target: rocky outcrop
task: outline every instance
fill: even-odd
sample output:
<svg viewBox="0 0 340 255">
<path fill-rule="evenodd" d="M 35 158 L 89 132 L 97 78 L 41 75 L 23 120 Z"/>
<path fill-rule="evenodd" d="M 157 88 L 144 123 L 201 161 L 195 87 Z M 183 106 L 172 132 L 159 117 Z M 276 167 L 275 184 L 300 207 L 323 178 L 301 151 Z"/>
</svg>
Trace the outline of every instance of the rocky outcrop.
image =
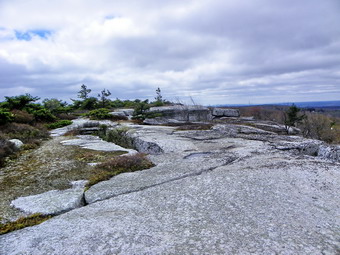
<svg viewBox="0 0 340 255">
<path fill-rule="evenodd" d="M 309 139 L 305 139 L 300 137 L 293 137 L 293 139 L 291 140 L 272 141 L 272 144 L 276 149 L 286 151 L 290 151 L 296 154 L 302 154 L 321 158 L 331 160 L 336 162 L 340 162 L 340 146 L 334 145 L 330 145 L 318 140 Z"/>
<path fill-rule="evenodd" d="M 200 131 L 178 131 L 171 127 L 153 126 L 133 126 L 134 130 L 126 133 L 133 138 L 158 147 L 162 151 L 147 156 L 157 165 L 151 169 L 119 175 L 109 180 L 92 186 L 85 194 L 88 205 L 53 218 L 39 225 L 0 236 L 0 254 L 150 254 L 330 254 L 337 254 L 340 248 L 339 233 L 340 223 L 337 219 L 339 208 L 340 164 L 336 161 L 325 160 L 321 156 L 321 152 L 325 155 L 338 155 L 338 147 L 325 147 L 324 143 L 293 136 L 281 136 L 271 132 L 248 126 L 218 124 L 210 130 Z M 319 156 L 314 156 L 316 149 Z"/>
<path fill-rule="evenodd" d="M 209 108 L 201 106 L 178 105 L 177 105 L 173 105 L 175 106 L 155 107 L 151 107 L 149 111 L 147 112 L 151 113 L 158 114 L 167 119 L 174 119 L 178 121 L 192 122 L 205 121 L 210 121 L 212 118 L 212 116 Z"/>
<path fill-rule="evenodd" d="M 74 146 L 78 146 L 82 148 L 100 151 L 125 151 L 131 154 L 137 153 L 136 152 L 136 151 L 131 149 L 127 149 L 117 145 L 113 143 L 107 142 L 103 140 L 98 137 L 90 135 L 81 135 L 77 136 L 77 139 L 73 139 L 67 140 L 60 142 L 64 145 Z"/>
<path fill-rule="evenodd" d="M 181 121 L 174 119 L 170 119 L 163 117 L 157 117 L 153 118 L 146 118 L 143 122 L 143 124 L 150 125 L 164 125 L 185 123 L 187 121 Z"/>
<path fill-rule="evenodd" d="M 213 108 L 212 111 L 212 115 L 215 117 L 240 117 L 240 113 L 239 110 L 235 109 L 219 108 Z"/>
<path fill-rule="evenodd" d="M 113 127 L 117 125 L 117 123 L 107 120 L 101 120 L 95 121 L 85 118 L 81 118 L 72 121 L 72 124 L 64 127 L 55 129 L 50 132 L 51 136 L 54 137 L 61 136 L 65 134 L 69 131 L 76 129 L 84 129 L 89 132 L 90 132 L 92 128 L 92 131 L 98 130 L 96 129 L 101 125 L 105 125 L 109 127 Z"/>
</svg>

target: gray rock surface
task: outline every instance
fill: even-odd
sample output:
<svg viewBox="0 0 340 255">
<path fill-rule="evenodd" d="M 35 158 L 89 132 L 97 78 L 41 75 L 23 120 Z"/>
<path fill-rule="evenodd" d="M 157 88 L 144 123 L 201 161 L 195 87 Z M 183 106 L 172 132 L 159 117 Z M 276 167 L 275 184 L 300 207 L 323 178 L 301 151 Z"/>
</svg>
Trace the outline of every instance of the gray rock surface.
<svg viewBox="0 0 340 255">
<path fill-rule="evenodd" d="M 98 127 L 101 125 L 106 125 L 110 127 L 116 126 L 118 124 L 117 123 L 107 120 L 94 121 L 86 118 L 79 118 L 81 119 L 76 119 L 72 121 L 72 124 L 67 126 L 50 131 L 50 135 L 53 137 L 61 136 L 68 132 L 68 131 L 79 128 L 94 127 Z"/>
<path fill-rule="evenodd" d="M 0 236 L 0 254 L 175 254 L 338 254 L 340 247 L 340 196 L 340 163 L 305 154 L 313 154 L 314 144 L 318 149 L 325 145 L 298 137 L 288 136 L 281 136 L 255 128 L 232 125 L 217 125 L 210 131 L 175 131 L 174 128 L 149 126 L 137 127 L 130 135 L 146 143 L 155 144 L 161 149 L 161 153 L 148 156 L 157 165 L 151 169 L 119 175 L 108 181 L 99 183 L 91 187 L 85 194 L 85 198 L 90 204 L 53 218 L 39 225 Z"/>
<path fill-rule="evenodd" d="M 239 110 L 235 109 L 218 108 L 213 108 L 212 113 L 213 116 L 216 117 L 239 117 L 240 115 L 240 114 Z"/>
<path fill-rule="evenodd" d="M 12 206 L 20 210 L 29 215 L 30 214 L 40 213 L 46 215 L 56 215 L 74 209 L 83 205 L 83 198 L 84 188 L 77 185 L 76 188 L 69 189 L 65 190 L 52 190 L 41 194 L 24 197 L 20 197 L 16 199 L 11 202 L 11 206 Z"/>
<path fill-rule="evenodd" d="M 21 140 L 17 139 L 10 139 L 9 142 L 13 143 L 15 145 L 16 149 L 20 149 L 23 145 L 24 144 Z"/>
<path fill-rule="evenodd" d="M 180 121 L 194 122 L 201 121 L 210 121 L 212 118 L 212 116 L 209 108 L 201 106 L 179 105 L 174 105 L 174 106 L 152 107 L 150 108 L 149 112 L 152 113 L 157 113 L 162 114 L 162 117 L 169 119 L 174 119 Z"/>
<path fill-rule="evenodd" d="M 148 118 L 143 121 L 143 124 L 150 125 L 159 125 L 172 124 L 181 123 L 185 123 L 185 121 L 180 121 L 175 119 L 171 119 L 162 117 L 157 117 L 153 118 Z"/>
<path fill-rule="evenodd" d="M 127 117 L 127 116 L 124 112 L 118 111 L 114 111 L 116 112 L 110 112 L 110 114 L 112 114 L 114 116 Z"/>
<path fill-rule="evenodd" d="M 82 148 L 100 151 L 125 151 L 131 154 L 137 153 L 135 150 L 129 149 L 124 148 L 113 143 L 107 142 L 103 140 L 98 137 L 90 135 L 80 135 L 76 137 L 78 138 L 77 139 L 73 139 L 67 140 L 60 142 L 64 145 L 75 146 L 79 146 Z"/>
</svg>

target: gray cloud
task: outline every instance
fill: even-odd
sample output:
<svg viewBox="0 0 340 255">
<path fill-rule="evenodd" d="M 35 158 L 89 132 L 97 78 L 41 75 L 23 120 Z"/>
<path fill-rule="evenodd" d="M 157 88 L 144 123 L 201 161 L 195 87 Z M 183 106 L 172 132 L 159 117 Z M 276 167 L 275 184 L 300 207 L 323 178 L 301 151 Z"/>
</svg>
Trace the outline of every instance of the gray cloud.
<svg viewBox="0 0 340 255">
<path fill-rule="evenodd" d="M 0 96 L 10 96 L 21 91 L 29 91 L 41 97 L 75 98 L 81 84 L 85 83 L 97 93 L 104 88 L 109 89 L 113 96 L 125 99 L 144 98 L 152 99 L 156 88 L 161 87 L 164 97 L 170 99 L 180 98 L 187 99 L 191 96 L 201 104 L 242 103 L 264 103 L 290 101 L 335 100 L 340 98 L 340 28 L 340 3 L 336 0 L 306 0 L 296 1 L 290 0 L 280 1 L 260 0 L 248 1 L 244 0 L 236 1 L 229 0 L 169 1 L 144 0 L 115 3 L 105 0 L 90 2 L 49 1 L 35 0 L 25 4 L 18 0 L 4 1 L 0 2 Z M 26 41 L 15 38 L 15 31 L 30 35 Z M 45 36 L 35 35 L 29 31 L 43 31 Z M 25 20 L 20 19 L 25 14 Z"/>
</svg>

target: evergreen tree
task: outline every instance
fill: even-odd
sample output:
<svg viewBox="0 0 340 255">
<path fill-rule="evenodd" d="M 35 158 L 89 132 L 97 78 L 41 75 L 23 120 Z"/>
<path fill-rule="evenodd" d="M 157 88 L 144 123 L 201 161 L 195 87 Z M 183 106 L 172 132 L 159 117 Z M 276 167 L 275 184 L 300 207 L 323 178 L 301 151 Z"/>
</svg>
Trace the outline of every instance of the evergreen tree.
<svg viewBox="0 0 340 255">
<path fill-rule="evenodd" d="M 112 93 L 108 90 L 104 89 L 105 90 L 102 90 L 100 94 L 98 94 L 99 99 L 102 107 L 105 108 L 108 104 L 109 100 L 108 98 L 111 94 Z"/>
<path fill-rule="evenodd" d="M 164 103 L 161 93 L 161 89 L 158 87 L 156 90 L 156 95 L 155 100 L 156 100 L 154 104 L 156 106 L 163 106 L 164 104 Z"/>
<path fill-rule="evenodd" d="M 78 93 L 78 98 L 84 99 L 84 100 L 88 98 L 88 96 L 91 91 L 91 89 L 87 89 L 87 86 L 83 84 L 82 86 L 81 84 L 81 89 Z"/>
<path fill-rule="evenodd" d="M 302 110 L 299 108 L 294 104 L 288 108 L 284 115 L 284 122 L 287 133 L 288 135 L 289 133 L 289 128 L 294 126 L 299 123 L 304 119 L 305 115 L 299 115 L 299 112 Z"/>
</svg>

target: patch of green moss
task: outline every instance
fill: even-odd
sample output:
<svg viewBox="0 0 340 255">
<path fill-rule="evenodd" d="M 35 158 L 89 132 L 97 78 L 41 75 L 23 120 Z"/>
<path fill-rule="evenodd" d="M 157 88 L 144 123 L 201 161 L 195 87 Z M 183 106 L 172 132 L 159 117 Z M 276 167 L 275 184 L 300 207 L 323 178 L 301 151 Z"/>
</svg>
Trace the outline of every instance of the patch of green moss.
<svg viewBox="0 0 340 255">
<path fill-rule="evenodd" d="M 51 216 L 46 216 L 39 214 L 34 214 L 27 217 L 22 217 L 17 220 L 16 221 L 3 224 L 0 223 L 0 235 L 27 227 L 37 225 L 51 218 Z"/>
</svg>

